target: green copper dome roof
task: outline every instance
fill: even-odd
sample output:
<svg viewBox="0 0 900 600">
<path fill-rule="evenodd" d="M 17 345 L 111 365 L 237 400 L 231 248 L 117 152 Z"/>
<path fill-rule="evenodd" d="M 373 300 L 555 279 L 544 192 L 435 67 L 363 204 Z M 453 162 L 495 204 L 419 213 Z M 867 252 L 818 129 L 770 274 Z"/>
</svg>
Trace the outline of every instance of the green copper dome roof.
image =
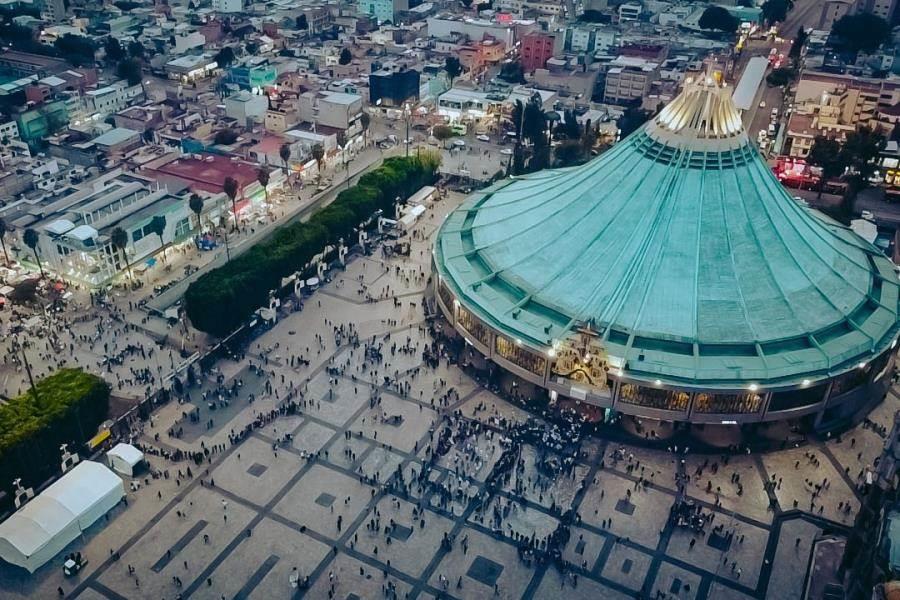
<svg viewBox="0 0 900 600">
<path fill-rule="evenodd" d="M 630 375 L 674 382 L 730 385 L 741 382 L 795 383 L 810 374 L 833 374 L 868 359 L 891 344 L 898 328 L 898 280 L 891 262 L 878 250 L 841 225 L 793 200 L 748 140 L 728 90 L 708 83 L 692 84 L 651 122 L 584 166 L 544 171 L 503 181 L 468 198 L 443 224 L 435 247 L 435 264 L 442 281 L 465 308 L 502 333 L 543 352 L 581 326 L 601 333 L 610 354 L 625 360 Z"/>
</svg>

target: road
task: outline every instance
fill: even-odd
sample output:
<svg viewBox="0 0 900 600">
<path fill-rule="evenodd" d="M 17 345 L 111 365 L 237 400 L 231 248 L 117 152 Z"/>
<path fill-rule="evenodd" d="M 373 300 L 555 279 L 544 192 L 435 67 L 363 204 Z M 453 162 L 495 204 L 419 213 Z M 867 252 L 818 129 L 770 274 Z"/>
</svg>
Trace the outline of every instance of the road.
<svg viewBox="0 0 900 600">
<path fill-rule="evenodd" d="M 794 9 L 788 13 L 786 20 L 778 26 L 779 34 L 784 37 L 782 42 L 752 40 L 743 51 L 735 71 L 737 80 L 751 57 L 768 55 L 773 46 L 780 53 L 788 54 L 792 40 L 801 26 L 807 29 L 818 26 L 822 8 L 821 3 L 816 0 L 797 0 Z M 783 135 L 782 128 L 786 125 L 785 114 L 785 106 L 788 99 L 785 89 L 780 87 L 770 87 L 764 81 L 757 93 L 753 107 L 744 113 L 743 122 L 752 140 L 756 140 L 759 131 L 768 129 L 771 119 L 771 109 L 778 108 L 779 114 L 779 136 Z"/>
<path fill-rule="evenodd" d="M 314 195 L 291 210 L 283 219 L 272 226 L 261 228 L 253 233 L 230 245 L 230 254 L 233 259 L 240 255 L 273 232 L 276 227 L 307 219 L 313 211 L 332 202 L 340 191 L 346 188 L 347 172 L 339 169 L 333 176 L 333 184 L 328 190 Z M 190 283 L 209 271 L 223 265 L 228 261 L 223 247 L 212 260 L 189 276 L 184 277 L 164 292 L 152 298 L 146 305 L 149 310 L 160 315 L 182 297 Z M 370 148 L 365 150 L 349 163 L 351 184 L 367 171 L 378 166 L 386 155 L 399 153 L 396 148 L 387 152 Z"/>
</svg>

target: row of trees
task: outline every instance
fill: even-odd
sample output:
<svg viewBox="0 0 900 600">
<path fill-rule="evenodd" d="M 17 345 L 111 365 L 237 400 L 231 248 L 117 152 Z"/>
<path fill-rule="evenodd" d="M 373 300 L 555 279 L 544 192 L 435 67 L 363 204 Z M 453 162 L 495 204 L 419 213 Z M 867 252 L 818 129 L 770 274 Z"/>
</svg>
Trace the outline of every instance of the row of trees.
<svg viewBox="0 0 900 600">
<path fill-rule="evenodd" d="M 357 185 L 341 192 L 331 204 L 313 214 L 307 223 L 299 222 L 277 229 L 272 236 L 224 266 L 203 275 L 190 285 L 185 295 L 185 311 L 196 328 L 218 336 L 223 336 L 234 330 L 258 308 L 265 304 L 269 291 L 279 287 L 281 279 L 305 267 L 314 255 L 320 252 L 326 244 L 335 244 L 342 239 L 350 239 L 356 229 L 378 210 L 391 212 L 397 198 L 407 198 L 423 186 L 433 182 L 439 165 L 439 157 L 427 152 L 417 156 L 387 158 L 382 166 L 362 176 Z"/>
<path fill-rule="evenodd" d="M 32 28 L 11 23 L 1 23 L 0 28 L 0 40 L 17 50 L 32 53 L 63 58 L 76 67 L 93 65 L 95 58 L 95 44 L 89 37 L 67 33 L 57 38 L 52 46 L 39 42 L 34 36 L 34 32 Z"/>
<path fill-rule="evenodd" d="M 0 406 L 0 481 L 9 482 L 20 476 L 27 485 L 35 485 L 43 482 L 58 470 L 60 462 L 60 446 L 67 443 L 72 451 L 89 440 L 107 417 L 111 387 L 99 377 L 76 369 L 62 369 L 38 382 L 34 389 Z"/>
<path fill-rule="evenodd" d="M 819 196 L 828 182 L 840 176 L 848 184 L 841 207 L 841 215 L 835 215 L 846 219 L 852 212 L 852 202 L 859 190 L 864 188 L 875 169 L 875 161 L 885 144 L 885 138 L 878 131 L 862 126 L 859 130 L 848 133 L 843 145 L 836 139 L 825 136 L 816 136 L 807 159 L 808 163 L 821 169 L 822 173 L 819 183 Z"/>
</svg>

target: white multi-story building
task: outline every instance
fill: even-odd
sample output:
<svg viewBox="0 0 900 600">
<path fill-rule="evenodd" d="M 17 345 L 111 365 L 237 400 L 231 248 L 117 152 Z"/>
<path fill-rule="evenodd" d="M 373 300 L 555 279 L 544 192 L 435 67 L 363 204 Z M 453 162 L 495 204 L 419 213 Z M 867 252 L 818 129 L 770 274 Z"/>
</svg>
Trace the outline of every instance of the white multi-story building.
<svg viewBox="0 0 900 600">
<path fill-rule="evenodd" d="M 212 0 L 212 8 L 215 12 L 222 13 L 238 13 L 243 11 L 243 0 Z"/>
<path fill-rule="evenodd" d="M 143 97 L 143 90 L 141 85 L 129 86 L 122 84 L 116 84 L 85 92 L 84 99 L 85 110 L 92 113 L 108 114 L 117 112 L 129 106 L 132 100 Z"/>
<path fill-rule="evenodd" d="M 619 6 L 618 15 L 620 21 L 631 21 L 638 20 L 642 13 L 642 4 L 627 2 Z"/>
<path fill-rule="evenodd" d="M 111 232 L 120 227 L 127 233 L 126 262 L 134 266 L 160 251 L 161 247 L 189 239 L 196 227 L 196 219 L 188 206 L 187 194 L 175 195 L 148 179 L 116 170 L 78 185 L 74 192 L 65 195 L 42 207 L 40 217 L 12 205 L 0 213 L 13 228 L 14 234 L 20 236 L 26 228 L 34 229 L 38 234 L 38 251 L 45 269 L 69 281 L 94 286 L 107 282 L 127 267 L 120 251 L 112 245 Z M 156 216 L 165 218 L 165 226 L 161 237 L 152 231 L 151 223 Z M 20 250 L 20 259 L 33 263 L 33 254 L 20 240 L 17 246 Z M 211 201 L 206 206 L 215 206 Z"/>
<path fill-rule="evenodd" d="M 268 108 L 268 100 L 266 96 L 253 94 L 246 91 L 242 91 L 232 95 L 225 99 L 224 103 L 226 116 L 238 120 L 242 125 L 247 123 L 248 119 L 255 119 L 260 121 L 264 121 L 266 112 Z"/>
<path fill-rule="evenodd" d="M 7 143 L 10 141 L 19 139 L 19 130 L 16 121 L 10 121 L 6 123 L 0 124 L 0 142 Z"/>
</svg>

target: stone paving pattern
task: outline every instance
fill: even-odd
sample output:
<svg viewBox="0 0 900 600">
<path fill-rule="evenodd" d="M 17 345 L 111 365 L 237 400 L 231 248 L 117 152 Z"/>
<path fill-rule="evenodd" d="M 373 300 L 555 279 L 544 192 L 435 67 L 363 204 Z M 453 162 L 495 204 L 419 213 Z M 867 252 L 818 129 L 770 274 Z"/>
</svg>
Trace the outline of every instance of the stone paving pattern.
<svg viewBox="0 0 900 600">
<path fill-rule="evenodd" d="M 149 456 L 153 468 L 171 472 L 170 479 L 138 480 L 141 489 L 128 492 L 128 507 L 119 507 L 65 551 L 81 551 L 91 562 L 80 576 L 63 580 L 60 555 L 32 577 L 9 567 L 0 569 L 0 595 L 7 599 L 56 597 L 58 585 L 67 597 L 88 600 L 99 598 L 329 598 L 379 598 L 389 590 L 413 598 L 633 598 L 637 596 L 700 599 L 801 598 L 814 537 L 827 527 L 839 530 L 851 524 L 859 503 L 854 483 L 880 450 L 881 437 L 860 426 L 838 438 L 765 454 L 732 456 L 724 467 L 721 456 L 696 456 L 590 440 L 572 477 L 549 479 L 536 470 L 537 448 L 524 448 L 523 492 L 517 492 L 516 477 L 492 501 L 515 506 L 498 532 L 463 499 L 444 506 L 430 490 L 414 486 L 406 498 L 387 493 L 382 486 L 399 468 L 408 480 L 423 469 L 425 446 L 444 413 L 453 412 L 488 423 L 500 417 L 520 421 L 529 413 L 506 402 L 445 361 L 435 370 L 421 367 L 424 278 L 406 277 L 428 269 L 430 240 L 445 215 L 461 198 L 453 196 L 436 204 L 421 222 L 411 257 L 382 259 L 379 254 L 354 260 L 298 312 L 289 315 L 255 342 L 242 360 L 218 365 L 227 382 L 240 376 L 257 397 L 251 405 L 242 395 L 224 414 L 201 407 L 201 423 L 214 419 L 209 429 L 183 422 L 180 405 L 164 406 L 144 432 L 142 442 L 167 449 L 223 446 L 190 479 L 173 476 L 187 465 Z M 230 445 L 227 436 L 281 402 L 253 383 L 249 361 L 301 385 L 315 402 L 299 415 L 278 418 L 237 445 Z M 552 507 L 575 509 L 581 517 L 563 554 L 574 566 L 563 576 L 554 567 L 529 565 L 518 558 L 514 536 L 547 535 L 559 522 Z M 458 446 L 442 458 L 428 478 L 469 494 L 480 490 L 500 450 L 485 435 L 472 439 L 478 458 L 473 463 Z M 666 518 L 677 493 L 676 472 L 690 477 L 686 493 L 735 535 L 729 543 L 672 526 Z M 391 335 L 390 342 L 415 346 L 416 352 L 391 356 L 377 369 L 362 366 L 363 352 L 335 344 L 330 324 L 355 323 L 364 337 Z M 900 399 L 895 389 L 871 415 L 872 421 L 886 426 Z M 391 298 L 366 303 L 360 293 L 400 295 L 399 309 Z M 444 407 L 434 399 L 451 386 L 459 399 Z M 291 588 L 291 573 L 310 578 L 308 590 Z M 407 395 L 383 383 L 386 372 L 408 387 Z M 176 422 L 190 430 L 179 440 L 164 434 Z M 291 368 L 288 356 L 302 352 L 311 364 Z M 828 483 L 811 507 L 809 490 L 826 479 Z M 397 524 L 388 545 L 382 528 L 392 519 Z M 440 543 L 445 533 L 457 540 L 449 550 Z M 325 366 L 344 366 L 342 375 L 330 375 Z M 383 420 L 390 415 L 402 415 L 399 427 Z M 373 408 L 369 401 L 376 389 L 383 400 Z M 717 473 L 703 467 L 704 461 L 720 463 Z M 287 432 L 294 436 L 290 444 L 275 444 Z M 773 481 L 772 506 L 763 481 Z M 468 462 L 462 476 L 454 472 L 458 462 Z M 359 480 L 363 474 L 378 480 L 374 486 Z M 370 529 L 377 518 L 380 531 Z"/>
</svg>

